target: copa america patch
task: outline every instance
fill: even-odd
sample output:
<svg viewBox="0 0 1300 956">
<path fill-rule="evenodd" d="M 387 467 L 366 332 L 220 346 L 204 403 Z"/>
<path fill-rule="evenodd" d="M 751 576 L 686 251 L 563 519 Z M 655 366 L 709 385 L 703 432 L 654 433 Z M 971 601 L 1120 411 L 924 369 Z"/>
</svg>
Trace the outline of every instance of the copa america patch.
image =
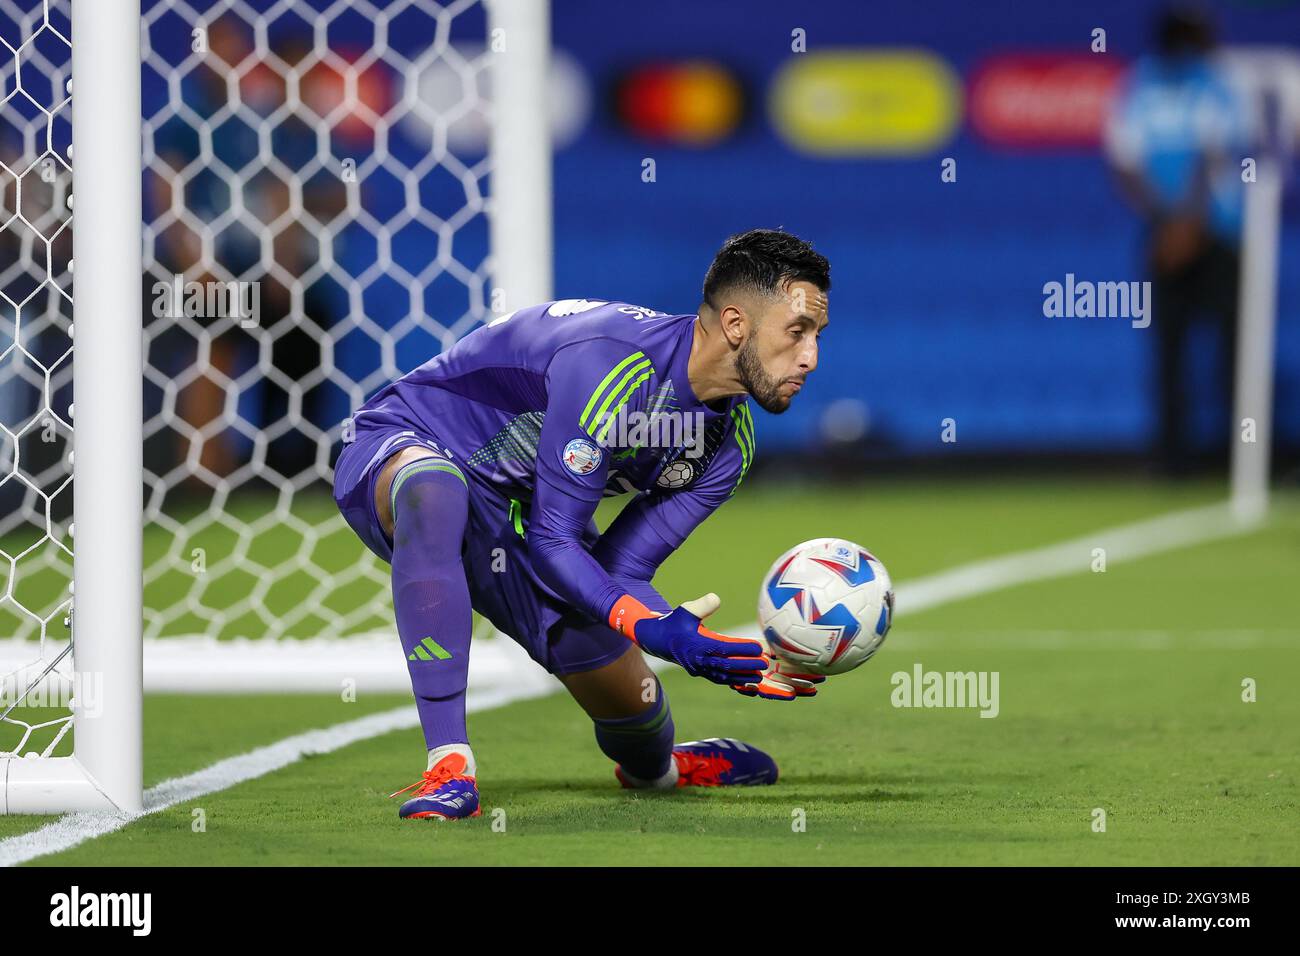
<svg viewBox="0 0 1300 956">
<path fill-rule="evenodd" d="M 593 442 L 578 437 L 568 442 L 564 448 L 561 456 L 564 466 L 573 473 L 581 476 L 589 474 L 598 467 L 603 458 L 603 450 Z"/>
</svg>

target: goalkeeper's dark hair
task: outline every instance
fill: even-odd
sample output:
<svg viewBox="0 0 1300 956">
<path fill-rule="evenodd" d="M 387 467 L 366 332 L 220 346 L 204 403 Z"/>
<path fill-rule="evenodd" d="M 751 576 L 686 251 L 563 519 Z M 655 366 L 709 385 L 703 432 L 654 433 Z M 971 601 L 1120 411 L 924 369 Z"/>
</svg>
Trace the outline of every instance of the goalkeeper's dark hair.
<svg viewBox="0 0 1300 956">
<path fill-rule="evenodd" d="M 718 297 L 721 292 L 741 289 L 769 296 L 779 295 L 789 282 L 808 281 L 824 292 L 830 291 L 830 262 L 805 241 L 781 230 L 755 229 L 728 238 L 716 255 L 705 277 L 703 288 L 703 301 L 712 308 L 718 309 Z"/>
</svg>

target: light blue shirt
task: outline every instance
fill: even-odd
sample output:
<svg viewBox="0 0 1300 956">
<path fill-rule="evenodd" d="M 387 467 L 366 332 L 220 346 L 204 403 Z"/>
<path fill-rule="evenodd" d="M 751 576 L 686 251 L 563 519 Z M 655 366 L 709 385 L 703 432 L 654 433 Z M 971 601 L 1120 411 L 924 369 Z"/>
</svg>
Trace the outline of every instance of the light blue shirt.
<svg viewBox="0 0 1300 956">
<path fill-rule="evenodd" d="M 1205 210 L 1210 227 L 1220 238 L 1238 242 L 1242 215 L 1241 161 L 1247 154 L 1250 127 L 1247 100 L 1231 86 L 1220 67 L 1205 57 L 1176 60 L 1150 57 L 1139 60 L 1114 105 L 1107 132 L 1107 151 L 1115 164 L 1141 176 L 1163 207 L 1185 206 L 1194 188 L 1196 173 L 1203 162 L 1208 164 L 1209 208 Z"/>
</svg>

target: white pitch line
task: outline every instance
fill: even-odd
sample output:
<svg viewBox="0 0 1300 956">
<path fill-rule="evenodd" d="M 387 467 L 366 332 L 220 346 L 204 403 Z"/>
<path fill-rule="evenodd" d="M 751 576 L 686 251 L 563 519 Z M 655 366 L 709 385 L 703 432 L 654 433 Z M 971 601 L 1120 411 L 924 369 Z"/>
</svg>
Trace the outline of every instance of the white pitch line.
<svg viewBox="0 0 1300 956">
<path fill-rule="evenodd" d="M 1107 566 L 1256 529 L 1261 522 L 1235 519 L 1226 505 L 1214 505 L 1169 514 L 1130 525 L 1104 529 L 1059 544 L 975 562 L 917 580 L 899 590 L 899 608 L 912 613 L 1015 585 L 1085 572 L 1091 566 L 1094 548 L 1105 548 Z M 11 866 L 66 849 L 124 827 L 140 817 L 266 775 L 298 761 L 306 754 L 327 753 L 366 739 L 417 724 L 414 708 L 403 707 L 324 729 L 310 731 L 220 762 L 193 774 L 165 781 L 145 793 L 145 809 L 140 815 L 79 811 L 36 830 L 0 841 L 0 866 Z M 539 680 L 522 686 L 502 686 L 471 696 L 466 710 L 478 711 L 545 694 L 554 689 L 554 684 Z"/>
<path fill-rule="evenodd" d="M 1094 548 L 1104 548 L 1106 567 L 1181 548 L 1257 530 L 1264 520 L 1235 517 L 1226 503 L 1174 512 L 1136 523 L 1099 530 L 1060 543 L 969 563 L 897 586 L 895 621 L 902 615 L 916 613 L 953 602 L 980 596 L 1012 586 L 1088 572 L 1094 560 Z M 738 637 L 756 637 L 761 633 L 757 626 L 732 631 Z"/>
<path fill-rule="evenodd" d="M 221 761 L 193 773 L 161 782 L 144 793 L 144 811 L 137 813 L 90 811 L 74 812 L 35 830 L 0 841 L 0 867 L 13 866 L 74 847 L 83 842 L 117 831 L 143 817 L 263 776 L 286 767 L 308 755 L 325 754 L 386 733 L 418 726 L 418 714 L 413 705 L 372 714 L 324 729 L 308 731 Z M 520 686 L 503 686 L 468 694 L 466 710 L 472 713 L 551 693 L 560 686 L 548 678 L 543 681 L 529 681 Z"/>
<path fill-rule="evenodd" d="M 1278 648 L 1295 649 L 1300 643 L 1300 629 L 1232 629 L 1169 630 L 1147 629 L 1051 630 L 1033 629 L 983 630 L 919 630 L 908 628 L 904 645 L 891 646 L 887 641 L 881 652 L 882 656 L 892 652 L 977 646 L 982 650 L 1096 650 L 1171 651 L 1261 648 Z"/>
<path fill-rule="evenodd" d="M 930 608 L 1012 586 L 1090 571 L 1096 548 L 1104 549 L 1105 567 L 1258 529 L 1263 522 L 1235 518 L 1226 503 L 1175 512 L 1132 524 L 1100 530 L 1057 544 L 975 562 L 914 581 L 897 589 L 897 614 L 916 613 Z"/>
</svg>

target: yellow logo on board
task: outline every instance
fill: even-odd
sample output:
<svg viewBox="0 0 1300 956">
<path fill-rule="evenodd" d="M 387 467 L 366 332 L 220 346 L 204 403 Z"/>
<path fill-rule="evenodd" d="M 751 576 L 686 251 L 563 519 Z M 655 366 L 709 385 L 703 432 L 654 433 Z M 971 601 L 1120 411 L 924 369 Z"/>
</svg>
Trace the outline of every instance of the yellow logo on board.
<svg viewBox="0 0 1300 956">
<path fill-rule="evenodd" d="M 943 59 L 920 50 L 842 50 L 795 55 L 774 80 L 768 104 L 776 131 L 793 149 L 810 154 L 833 156 L 918 154 L 936 149 L 954 136 L 962 115 L 962 90 L 959 78 Z"/>
</svg>

